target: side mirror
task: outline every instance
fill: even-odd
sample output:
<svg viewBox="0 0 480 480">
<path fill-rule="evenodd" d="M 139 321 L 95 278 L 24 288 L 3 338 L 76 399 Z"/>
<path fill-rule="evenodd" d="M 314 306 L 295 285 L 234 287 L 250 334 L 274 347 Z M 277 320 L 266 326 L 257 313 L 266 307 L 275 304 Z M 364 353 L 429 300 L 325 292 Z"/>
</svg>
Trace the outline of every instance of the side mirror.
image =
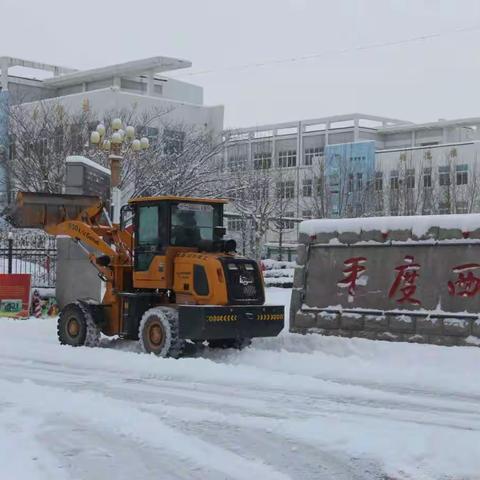
<svg viewBox="0 0 480 480">
<path fill-rule="evenodd" d="M 104 255 L 97 257 L 96 260 L 97 265 L 105 267 L 108 267 L 110 264 L 111 260 L 109 256 L 107 255 Z"/>
<path fill-rule="evenodd" d="M 225 236 L 226 232 L 226 228 L 222 226 L 215 226 L 214 229 L 215 233 L 216 233 L 221 237 Z"/>
<path fill-rule="evenodd" d="M 124 230 L 126 227 L 128 222 L 131 222 L 132 217 L 133 213 L 133 207 L 127 204 L 128 205 L 123 205 L 120 210 L 120 230 Z M 128 213 L 131 216 L 127 218 Z"/>
</svg>

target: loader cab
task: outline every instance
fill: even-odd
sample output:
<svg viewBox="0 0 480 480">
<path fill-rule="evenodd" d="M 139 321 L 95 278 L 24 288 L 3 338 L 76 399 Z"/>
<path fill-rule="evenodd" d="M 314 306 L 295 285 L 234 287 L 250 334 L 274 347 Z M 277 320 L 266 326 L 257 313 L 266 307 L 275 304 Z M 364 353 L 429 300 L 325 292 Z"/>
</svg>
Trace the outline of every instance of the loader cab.
<svg viewBox="0 0 480 480">
<path fill-rule="evenodd" d="M 217 199 L 201 199 L 182 197 L 166 196 L 164 197 L 148 197 L 132 199 L 129 203 L 132 216 L 134 235 L 134 279 L 139 280 L 134 282 L 138 286 L 143 286 L 156 284 L 158 288 L 168 288 L 168 273 L 170 258 L 180 252 L 198 251 L 200 244 L 212 243 L 221 241 L 225 231 L 223 227 L 223 208 L 226 201 Z"/>
</svg>

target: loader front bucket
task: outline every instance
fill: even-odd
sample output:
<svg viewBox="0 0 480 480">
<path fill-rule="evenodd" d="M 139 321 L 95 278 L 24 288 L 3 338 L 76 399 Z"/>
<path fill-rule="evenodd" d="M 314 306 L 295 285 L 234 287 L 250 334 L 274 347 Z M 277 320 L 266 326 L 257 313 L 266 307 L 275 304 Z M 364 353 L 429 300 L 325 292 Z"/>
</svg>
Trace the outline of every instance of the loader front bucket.
<svg viewBox="0 0 480 480">
<path fill-rule="evenodd" d="M 81 212 L 100 203 L 100 199 L 95 196 L 82 195 L 60 194 L 25 192 L 19 192 L 17 195 L 16 204 L 9 213 L 7 218 L 15 227 L 22 228 L 44 228 L 50 226 L 56 225 L 68 219 L 72 220 L 79 219 Z"/>
</svg>

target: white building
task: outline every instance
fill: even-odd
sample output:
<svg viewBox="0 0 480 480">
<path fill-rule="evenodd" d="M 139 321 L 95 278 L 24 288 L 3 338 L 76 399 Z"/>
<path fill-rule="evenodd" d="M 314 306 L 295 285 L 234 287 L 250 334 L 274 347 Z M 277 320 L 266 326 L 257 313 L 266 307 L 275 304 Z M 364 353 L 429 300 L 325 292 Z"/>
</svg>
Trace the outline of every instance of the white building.
<svg viewBox="0 0 480 480">
<path fill-rule="evenodd" d="M 159 56 L 120 64 L 91 69 L 82 71 L 9 57 L 0 57 L 1 77 L 0 102 L 9 102 L 10 108 L 14 108 L 15 104 L 34 104 L 39 101 L 51 101 L 60 102 L 72 111 L 89 109 L 101 119 L 104 112 L 115 111 L 135 106 L 138 111 L 155 108 L 161 109 L 167 112 L 157 124 L 149 126 L 147 135 L 153 143 L 162 133 L 162 125 L 166 122 L 173 124 L 180 123 L 186 126 L 196 126 L 220 133 L 223 129 L 223 106 L 205 106 L 203 102 L 203 91 L 202 87 L 167 77 L 163 73 L 190 67 L 191 62 L 179 59 Z M 14 76 L 10 71 L 15 67 L 25 67 L 31 70 L 49 72 L 53 75 L 48 78 L 39 79 L 28 76 Z M 3 156 L 8 152 L 8 115 L 0 115 L 0 145 L 4 145 Z M 6 200 L 6 182 L 1 179 L 8 174 L 2 166 L 0 160 L 0 203 Z"/>
<path fill-rule="evenodd" d="M 224 164 L 227 172 L 249 168 L 271 176 L 273 185 L 268 194 L 280 197 L 286 206 L 282 211 L 282 255 L 291 256 L 295 248 L 299 220 L 304 218 L 321 217 L 347 217 L 373 215 L 396 215 L 467 212 L 480 212 L 480 167 L 478 160 L 480 149 L 480 118 L 472 118 L 416 124 L 402 120 L 359 114 L 352 114 L 240 129 L 231 136 L 225 152 Z M 264 240 L 266 256 L 278 255 L 279 233 L 278 228 L 268 230 Z M 232 206 L 227 217 L 228 231 L 240 240 L 242 224 L 238 211 Z"/>
</svg>

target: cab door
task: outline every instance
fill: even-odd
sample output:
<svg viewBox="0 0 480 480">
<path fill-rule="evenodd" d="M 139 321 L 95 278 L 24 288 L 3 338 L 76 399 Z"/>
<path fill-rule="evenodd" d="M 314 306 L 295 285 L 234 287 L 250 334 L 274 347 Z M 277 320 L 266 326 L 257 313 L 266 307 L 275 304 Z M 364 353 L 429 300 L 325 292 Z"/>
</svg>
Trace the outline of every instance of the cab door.
<svg viewBox="0 0 480 480">
<path fill-rule="evenodd" d="M 165 278 L 165 251 L 168 245 L 168 222 L 166 216 L 166 205 L 157 204 L 155 205 L 145 205 L 137 207 L 135 218 L 135 224 L 134 279 L 134 287 L 139 288 L 164 288 Z"/>
<path fill-rule="evenodd" d="M 145 271 L 149 269 L 150 264 L 153 259 L 160 251 L 159 226 L 159 208 L 157 204 L 150 206 L 141 206 L 137 209 L 136 220 L 135 251 L 135 271 Z"/>
</svg>

